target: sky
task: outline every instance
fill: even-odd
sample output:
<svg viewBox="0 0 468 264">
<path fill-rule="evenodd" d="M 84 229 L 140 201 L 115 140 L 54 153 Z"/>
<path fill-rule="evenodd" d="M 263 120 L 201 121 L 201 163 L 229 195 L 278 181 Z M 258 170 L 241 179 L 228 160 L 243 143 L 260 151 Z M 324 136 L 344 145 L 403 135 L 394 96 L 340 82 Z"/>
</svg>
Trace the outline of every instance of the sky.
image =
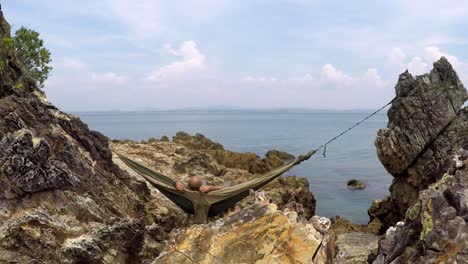
<svg viewBox="0 0 468 264">
<path fill-rule="evenodd" d="M 50 101 L 66 111 L 175 109 L 186 108 L 250 108 L 369 109 L 381 107 L 394 96 L 394 88 L 399 74 L 407 69 L 416 76 L 431 70 L 433 62 L 443 56 L 448 58 L 464 83 L 468 85 L 468 1 L 398 0 L 389 1 L 375 0 L 357 1 L 284 0 L 78 0 L 0 0 L 5 16 L 15 31 L 22 25 L 38 31 L 52 55 L 54 70 L 43 88 Z"/>
</svg>

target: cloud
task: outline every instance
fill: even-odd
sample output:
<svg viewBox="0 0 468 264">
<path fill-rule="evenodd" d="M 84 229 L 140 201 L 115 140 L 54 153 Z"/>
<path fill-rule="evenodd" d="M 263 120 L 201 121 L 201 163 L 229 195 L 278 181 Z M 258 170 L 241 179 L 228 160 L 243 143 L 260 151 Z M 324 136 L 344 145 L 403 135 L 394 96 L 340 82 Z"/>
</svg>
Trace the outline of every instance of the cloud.
<svg viewBox="0 0 468 264">
<path fill-rule="evenodd" d="M 464 84 L 468 82 L 468 63 L 459 59 L 458 57 L 449 53 L 442 51 L 440 47 L 432 45 L 417 49 L 413 52 L 414 56 L 410 57 L 409 61 L 406 59 L 408 58 L 405 52 L 399 48 L 393 48 L 388 54 L 385 66 L 391 69 L 389 75 L 396 75 L 406 70 L 407 70 L 414 75 L 420 75 L 429 72 L 432 67 L 432 63 L 439 60 L 443 55 L 449 61 L 457 72 Z"/>
<path fill-rule="evenodd" d="M 234 91 L 225 91 L 237 100 L 238 94 L 248 94 L 248 97 L 244 96 L 241 103 L 247 105 L 251 104 L 261 107 L 275 106 L 286 107 L 330 108 L 343 109 L 371 107 L 369 108 L 378 107 L 392 97 L 393 90 L 389 87 L 388 82 L 383 79 L 376 68 L 369 68 L 362 74 L 350 75 L 338 69 L 333 64 L 325 64 L 320 71 L 313 73 L 308 73 L 298 77 L 287 78 L 265 77 L 257 77 L 249 76 L 240 79 L 240 86 L 236 87 Z M 371 104 L 367 98 L 379 98 L 383 101 L 374 100 Z"/>
<path fill-rule="evenodd" d="M 197 45 L 193 40 L 183 42 L 180 46 L 179 49 L 175 50 L 170 46 L 166 46 L 166 50 L 171 54 L 180 57 L 181 59 L 177 61 L 172 62 L 164 66 L 158 68 L 152 71 L 146 78 L 147 81 L 151 81 L 155 82 L 167 80 L 175 80 L 178 78 L 183 78 L 188 77 L 193 74 L 201 71 L 206 68 L 205 55 L 198 50 Z"/>
<path fill-rule="evenodd" d="M 336 85 L 342 85 L 346 86 L 350 84 L 352 80 L 352 78 L 351 77 L 336 69 L 333 65 L 329 64 L 327 64 L 322 67 L 321 76 L 322 83 L 323 82 L 328 83 Z"/>
<path fill-rule="evenodd" d="M 407 64 L 407 68 L 410 73 L 414 75 L 420 75 L 425 73 L 429 71 L 428 63 L 427 63 L 420 57 L 416 56 L 411 59 L 411 61 Z"/>
</svg>

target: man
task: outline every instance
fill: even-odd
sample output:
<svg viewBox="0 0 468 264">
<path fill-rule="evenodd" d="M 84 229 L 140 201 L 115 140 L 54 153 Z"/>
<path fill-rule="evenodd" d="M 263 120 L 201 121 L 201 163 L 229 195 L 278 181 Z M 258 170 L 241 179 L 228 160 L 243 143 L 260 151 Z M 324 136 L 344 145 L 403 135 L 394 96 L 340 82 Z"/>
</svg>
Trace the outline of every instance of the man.
<svg viewBox="0 0 468 264">
<path fill-rule="evenodd" d="M 188 187 L 192 190 L 195 191 L 199 191 L 203 193 L 207 193 L 213 191 L 219 190 L 224 188 L 227 186 L 221 186 L 207 185 L 206 183 L 201 177 L 197 176 L 190 176 L 188 183 Z M 175 187 L 178 191 L 183 192 L 185 191 L 185 187 L 183 183 L 179 182 L 176 182 Z"/>
</svg>

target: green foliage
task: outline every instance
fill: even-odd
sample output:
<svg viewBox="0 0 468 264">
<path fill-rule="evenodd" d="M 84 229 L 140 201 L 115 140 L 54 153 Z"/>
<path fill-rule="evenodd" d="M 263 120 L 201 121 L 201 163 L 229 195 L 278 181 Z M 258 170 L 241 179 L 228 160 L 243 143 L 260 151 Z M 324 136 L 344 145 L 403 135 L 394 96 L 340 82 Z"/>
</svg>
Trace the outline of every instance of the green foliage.
<svg viewBox="0 0 468 264">
<path fill-rule="evenodd" d="M 29 72 L 29 74 L 37 83 L 42 88 L 48 76 L 52 68 L 50 65 L 51 61 L 51 55 L 49 51 L 44 46 L 43 40 L 39 38 L 39 33 L 33 30 L 22 27 L 16 31 L 13 41 L 15 51 L 18 57 L 23 63 L 26 67 Z"/>
<path fill-rule="evenodd" d="M 4 37 L 3 39 L 2 37 L 0 44 L 1 42 L 1 48 L 9 51 L 10 50 L 13 48 L 14 44 L 12 39 L 8 37 Z"/>
</svg>

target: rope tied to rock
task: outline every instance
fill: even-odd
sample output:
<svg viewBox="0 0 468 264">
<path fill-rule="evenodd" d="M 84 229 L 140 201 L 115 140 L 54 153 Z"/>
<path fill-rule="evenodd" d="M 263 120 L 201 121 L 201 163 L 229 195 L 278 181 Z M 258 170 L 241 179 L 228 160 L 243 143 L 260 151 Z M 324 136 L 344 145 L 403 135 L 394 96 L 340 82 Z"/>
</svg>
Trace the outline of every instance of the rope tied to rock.
<svg viewBox="0 0 468 264">
<path fill-rule="evenodd" d="M 377 110 L 373 112 L 350 127 L 346 129 L 334 137 L 332 138 L 322 145 L 314 150 L 314 151 L 318 151 L 323 148 L 323 156 L 326 157 L 327 145 L 328 145 L 336 140 L 363 123 L 390 105 L 398 98 L 396 97 L 390 101 L 386 104 Z"/>
<path fill-rule="evenodd" d="M 315 152 L 323 148 L 323 156 L 326 157 L 327 145 L 328 145 L 344 135 L 355 128 L 387 107 L 392 104 L 397 100 L 397 96 L 396 96 L 386 104 L 380 108 L 373 112 L 356 123 L 352 126 L 346 129 L 334 137 L 329 140 L 319 147 L 312 151 Z M 411 96 L 418 91 L 421 88 L 417 88 L 412 90 L 407 94 L 403 95 L 400 96 L 403 97 L 409 97 Z"/>
</svg>

